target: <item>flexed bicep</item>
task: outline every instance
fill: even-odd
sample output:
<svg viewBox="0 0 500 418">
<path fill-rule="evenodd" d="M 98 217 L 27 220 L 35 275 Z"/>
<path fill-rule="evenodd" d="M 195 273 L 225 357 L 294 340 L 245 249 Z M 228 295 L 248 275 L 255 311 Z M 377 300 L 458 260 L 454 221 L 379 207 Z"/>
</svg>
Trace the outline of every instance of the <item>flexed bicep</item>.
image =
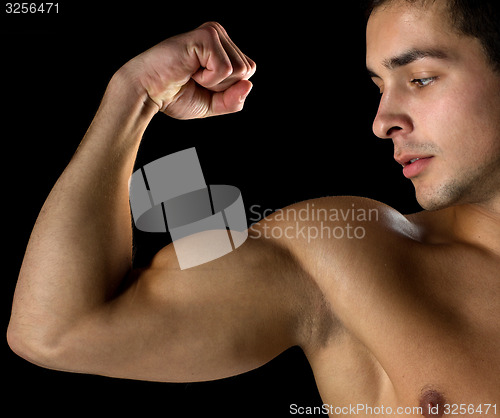
<svg viewBox="0 0 500 418">
<path fill-rule="evenodd" d="M 157 255 L 149 268 L 137 273 L 129 288 L 106 306 L 85 318 L 66 335 L 64 355 L 59 358 L 58 368 L 124 378 L 173 382 L 187 382 L 217 379 L 241 373 L 259 367 L 293 345 L 300 345 L 308 331 L 310 308 L 314 307 L 314 290 L 308 277 L 296 264 L 290 253 L 269 240 L 249 238 L 242 246 L 226 256 L 203 265 L 180 271 L 172 246 L 168 246 Z"/>
</svg>

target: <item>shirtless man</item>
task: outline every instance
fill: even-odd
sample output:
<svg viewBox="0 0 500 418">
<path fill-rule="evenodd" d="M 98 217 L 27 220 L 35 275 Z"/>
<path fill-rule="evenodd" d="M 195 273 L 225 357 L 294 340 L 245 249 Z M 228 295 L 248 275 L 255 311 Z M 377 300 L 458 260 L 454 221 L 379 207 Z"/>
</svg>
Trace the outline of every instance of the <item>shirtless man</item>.
<svg viewBox="0 0 500 418">
<path fill-rule="evenodd" d="M 460 32 L 452 21 L 446 0 L 411 3 L 399 0 L 376 6 L 367 24 L 367 66 L 382 95 L 373 127 L 376 136 L 393 139 L 395 159 L 404 166 L 403 174 L 413 182 L 419 203 L 427 210 L 407 217 L 378 202 L 354 197 L 332 197 L 296 204 L 289 210 L 347 210 L 353 208 L 377 211 L 376 219 L 349 220 L 351 228 L 364 227 L 361 240 L 322 235 L 315 239 L 292 233 L 295 228 L 319 228 L 317 217 L 296 222 L 279 211 L 249 228 L 250 237 L 241 247 L 216 261 L 180 271 L 171 244 L 159 252 L 147 269 L 132 270 L 132 233 L 128 194 L 128 183 L 143 132 L 157 112 L 184 119 L 225 114 L 242 110 L 256 65 L 237 48 L 219 24 L 208 23 L 191 32 L 167 40 L 126 63 L 113 77 L 98 111 L 76 154 L 48 196 L 32 233 L 17 284 L 8 334 L 9 347 L 25 359 L 48 368 L 134 379 L 173 382 L 189 382 L 222 378 L 257 368 L 293 345 L 301 346 L 309 360 L 323 401 L 337 414 L 353 414 L 352 406 L 367 405 L 356 414 L 447 416 L 454 412 L 463 416 L 494 415 L 500 403 L 500 73 L 483 41 Z M 347 228 L 346 220 L 321 219 L 321 229 Z M 278 229 L 288 234 L 267 233 Z"/>
</svg>

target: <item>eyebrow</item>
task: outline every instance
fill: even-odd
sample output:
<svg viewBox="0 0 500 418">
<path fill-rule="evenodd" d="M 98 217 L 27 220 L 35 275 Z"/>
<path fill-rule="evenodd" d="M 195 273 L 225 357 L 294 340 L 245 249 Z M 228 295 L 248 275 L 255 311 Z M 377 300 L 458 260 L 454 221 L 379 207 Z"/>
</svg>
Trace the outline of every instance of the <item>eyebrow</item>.
<svg viewBox="0 0 500 418">
<path fill-rule="evenodd" d="M 420 59 L 424 58 L 445 59 L 449 59 L 449 55 L 441 49 L 418 49 L 414 48 L 404 52 L 401 54 L 384 60 L 382 64 L 386 69 L 393 70 L 403 66 L 408 65 Z M 370 77 L 375 77 L 382 78 L 373 71 L 367 67 L 367 70 Z"/>
</svg>

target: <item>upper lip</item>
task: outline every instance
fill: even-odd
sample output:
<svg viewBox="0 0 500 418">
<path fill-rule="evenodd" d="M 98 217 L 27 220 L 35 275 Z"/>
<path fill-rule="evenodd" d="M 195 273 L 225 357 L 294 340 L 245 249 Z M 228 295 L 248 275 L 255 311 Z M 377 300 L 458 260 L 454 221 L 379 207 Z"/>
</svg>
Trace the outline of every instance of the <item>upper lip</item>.
<svg viewBox="0 0 500 418">
<path fill-rule="evenodd" d="M 431 155 L 411 154 L 403 154 L 398 157 L 394 156 L 394 159 L 400 164 L 404 167 L 408 165 L 412 159 L 418 159 L 430 158 L 433 156 Z"/>
</svg>

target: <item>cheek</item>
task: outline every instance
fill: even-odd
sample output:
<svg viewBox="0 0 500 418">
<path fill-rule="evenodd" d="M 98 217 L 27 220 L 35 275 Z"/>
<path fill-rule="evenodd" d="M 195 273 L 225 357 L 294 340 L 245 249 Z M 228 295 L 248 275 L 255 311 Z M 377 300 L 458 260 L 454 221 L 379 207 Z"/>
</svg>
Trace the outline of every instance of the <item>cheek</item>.
<svg viewBox="0 0 500 418">
<path fill-rule="evenodd" d="M 468 102 L 463 102 L 462 110 L 463 124 L 463 132 L 461 135 L 462 141 L 468 145 L 466 149 L 471 155 L 476 155 L 478 160 L 497 158 L 500 154 L 500 93 L 493 95 L 489 92 L 485 92 L 481 95 L 479 91 L 471 92 Z M 491 96 L 497 96 L 496 98 Z"/>
<path fill-rule="evenodd" d="M 500 90 L 489 90 L 486 85 L 476 86 L 470 84 L 463 90 L 450 89 L 443 93 L 439 99 L 430 101 L 422 108 L 420 119 L 425 130 L 424 136 L 440 148 L 442 152 L 442 158 L 454 165 L 464 165 L 477 164 L 486 157 L 491 157 L 492 154 L 500 155 L 500 94 L 495 93 Z"/>
<path fill-rule="evenodd" d="M 500 116 L 500 80 L 492 77 L 486 78 L 485 82 L 472 83 L 468 83 L 466 88 L 458 98 L 459 110 L 465 127 L 468 127 L 469 134 L 479 139 L 489 138 L 491 145 L 499 140 Z M 477 80 L 482 80 L 478 76 Z M 487 142 L 482 144 L 486 146 Z"/>
</svg>

